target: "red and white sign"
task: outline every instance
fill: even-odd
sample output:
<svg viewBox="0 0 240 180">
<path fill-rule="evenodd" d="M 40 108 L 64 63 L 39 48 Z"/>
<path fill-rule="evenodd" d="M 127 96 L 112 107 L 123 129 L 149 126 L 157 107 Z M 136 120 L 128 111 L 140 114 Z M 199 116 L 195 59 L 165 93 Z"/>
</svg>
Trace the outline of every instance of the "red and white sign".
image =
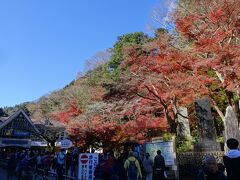
<svg viewBox="0 0 240 180">
<path fill-rule="evenodd" d="M 78 176 L 78 180 L 94 180 L 94 171 L 99 162 L 98 155 L 97 153 L 84 153 L 79 155 L 79 161 Z"/>
<path fill-rule="evenodd" d="M 88 161 L 88 156 L 85 154 L 83 154 L 80 158 L 80 160 L 82 164 L 86 164 Z"/>
</svg>

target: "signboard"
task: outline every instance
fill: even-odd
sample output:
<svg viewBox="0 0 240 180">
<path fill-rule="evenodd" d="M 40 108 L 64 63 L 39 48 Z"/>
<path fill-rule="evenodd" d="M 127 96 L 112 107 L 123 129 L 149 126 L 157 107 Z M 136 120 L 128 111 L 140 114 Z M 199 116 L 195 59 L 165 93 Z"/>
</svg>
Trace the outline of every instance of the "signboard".
<svg viewBox="0 0 240 180">
<path fill-rule="evenodd" d="M 42 147 L 47 147 L 47 142 L 41 141 L 31 141 L 31 146 Z"/>
<path fill-rule="evenodd" d="M 26 147 L 30 147 L 30 140 L 26 139 L 3 139 L 0 141 L 0 145 L 1 147 L 8 146 L 17 146 Z"/>
<path fill-rule="evenodd" d="M 60 147 L 63 148 L 67 149 L 71 147 L 72 145 L 72 141 L 69 140 L 69 139 L 65 139 L 61 141 L 60 142 Z"/>
<path fill-rule="evenodd" d="M 30 136 L 30 132 L 25 132 L 17 131 L 13 131 L 12 134 L 14 136 L 20 136 L 18 137 L 25 136 Z"/>
<path fill-rule="evenodd" d="M 172 166 L 175 165 L 174 160 L 176 156 L 175 152 L 174 151 L 173 142 L 171 141 L 164 141 L 160 142 L 147 142 L 145 145 L 145 152 L 148 152 L 150 155 L 150 157 L 153 161 L 154 159 L 154 158 L 157 154 L 157 150 L 161 150 L 162 153 L 161 153 L 165 160 L 165 164 L 168 166 Z"/>
<path fill-rule="evenodd" d="M 99 162 L 98 155 L 99 154 L 93 153 L 84 153 L 79 155 L 79 159 L 78 176 L 78 180 L 94 180 L 94 173 L 95 169 Z"/>
</svg>

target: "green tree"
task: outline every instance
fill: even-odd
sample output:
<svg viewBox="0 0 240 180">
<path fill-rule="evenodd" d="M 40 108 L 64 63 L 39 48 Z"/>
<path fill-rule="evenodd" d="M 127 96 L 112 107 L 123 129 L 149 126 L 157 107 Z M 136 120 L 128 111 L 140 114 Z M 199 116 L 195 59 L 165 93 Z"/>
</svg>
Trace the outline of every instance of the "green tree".
<svg viewBox="0 0 240 180">
<path fill-rule="evenodd" d="M 118 79 L 119 75 L 121 71 L 119 67 L 119 66 L 123 60 L 123 51 L 124 47 L 130 46 L 133 45 L 142 45 L 146 43 L 147 42 L 151 41 L 151 38 L 147 35 L 142 32 L 135 32 L 133 33 L 125 34 L 121 36 L 119 36 L 117 41 L 114 45 L 112 51 L 112 55 L 109 62 L 106 65 L 106 69 L 109 74 L 107 76 L 115 80 Z"/>
</svg>

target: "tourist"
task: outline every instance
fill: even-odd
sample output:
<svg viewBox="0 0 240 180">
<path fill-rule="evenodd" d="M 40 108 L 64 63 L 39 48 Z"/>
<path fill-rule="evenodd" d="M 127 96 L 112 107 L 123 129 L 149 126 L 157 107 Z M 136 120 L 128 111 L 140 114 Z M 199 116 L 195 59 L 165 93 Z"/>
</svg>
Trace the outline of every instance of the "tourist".
<svg viewBox="0 0 240 180">
<path fill-rule="evenodd" d="M 61 150 L 57 156 L 57 175 L 59 180 L 61 180 L 63 176 L 63 168 L 65 161 L 65 156 L 64 149 L 61 149 Z"/>
<path fill-rule="evenodd" d="M 215 156 L 206 156 L 203 161 L 203 169 L 199 171 L 198 175 L 197 176 L 197 180 L 227 180 L 226 176 L 224 175 L 222 171 L 219 171 L 216 160 L 214 157 Z"/>
<path fill-rule="evenodd" d="M 54 173 L 56 173 L 57 165 L 57 154 L 52 153 L 53 162 L 52 163 L 52 168 Z"/>
<path fill-rule="evenodd" d="M 65 165 L 65 172 L 67 176 L 70 168 L 71 160 L 71 158 L 72 154 L 69 150 L 66 155 L 65 162 L 66 160 Z"/>
<path fill-rule="evenodd" d="M 157 154 L 154 159 L 154 175 L 156 178 L 154 179 L 160 180 L 164 180 L 165 178 L 164 172 L 165 170 L 165 160 L 163 156 L 161 154 L 161 150 L 159 150 L 158 149 Z"/>
<path fill-rule="evenodd" d="M 223 158 L 223 161 L 226 168 L 227 174 L 228 179 L 231 180 L 240 180 L 240 151 L 238 149 L 239 144 L 238 140 L 237 140 L 233 138 L 229 138 L 226 143 L 229 150 Z"/>
<path fill-rule="evenodd" d="M 43 160 L 44 175 L 46 177 L 48 177 L 48 173 L 50 169 L 52 161 L 52 158 L 50 152 L 46 152 Z"/>
<path fill-rule="evenodd" d="M 41 169 L 43 168 L 43 164 L 42 160 L 43 162 L 43 157 L 40 152 L 39 153 L 36 158 L 36 171 L 39 176 L 41 173 Z"/>
<path fill-rule="evenodd" d="M 127 173 L 127 179 L 130 180 L 137 180 L 142 179 L 142 175 L 140 166 L 139 162 L 135 156 L 134 157 L 134 152 L 130 152 L 129 155 L 128 159 L 125 161 L 124 166 L 125 169 Z"/>
<path fill-rule="evenodd" d="M 146 155 L 143 161 L 143 164 L 144 170 L 146 174 L 146 180 L 152 180 L 153 172 L 153 162 L 151 158 L 150 160 L 150 154 L 148 153 L 146 153 Z"/>
<path fill-rule="evenodd" d="M 70 166 L 70 175 L 73 177 L 77 177 L 77 172 L 78 158 L 78 152 L 77 151 L 73 151 L 71 155 Z"/>
<path fill-rule="evenodd" d="M 11 155 L 10 153 L 10 157 L 7 164 L 7 180 L 14 179 L 15 179 L 14 175 L 16 168 L 17 164 L 15 155 L 14 154 L 13 152 Z"/>
</svg>

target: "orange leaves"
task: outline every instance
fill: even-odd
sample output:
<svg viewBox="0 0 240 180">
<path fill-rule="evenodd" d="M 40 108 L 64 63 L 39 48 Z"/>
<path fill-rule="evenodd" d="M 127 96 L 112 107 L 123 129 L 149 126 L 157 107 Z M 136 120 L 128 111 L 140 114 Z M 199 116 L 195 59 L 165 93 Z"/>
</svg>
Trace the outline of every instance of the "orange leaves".
<svg viewBox="0 0 240 180">
<path fill-rule="evenodd" d="M 78 116 L 82 113 L 82 110 L 78 108 L 78 106 L 76 100 L 72 100 L 68 106 L 67 105 L 67 110 L 55 113 L 54 115 L 53 113 L 53 118 L 56 118 L 54 119 L 61 121 L 59 122 L 68 123 L 71 119 L 72 118 Z"/>
<path fill-rule="evenodd" d="M 192 45 L 190 51 L 192 52 L 191 55 L 196 57 L 197 61 L 194 67 L 194 71 L 197 72 L 199 68 L 202 69 L 210 69 L 216 73 L 220 73 L 224 82 L 222 82 L 221 86 L 233 92 L 237 92 L 236 87 L 240 85 L 239 77 L 237 76 L 240 63 L 239 62 L 240 53 L 239 51 L 240 47 L 238 39 L 240 38 L 239 29 L 239 17 L 240 11 L 239 7 L 240 5 L 240 1 L 230 0 L 220 0 L 204 1 L 201 0 L 197 1 L 192 1 L 192 6 L 196 7 L 185 13 L 178 12 L 176 13 L 177 19 L 177 29 L 181 35 L 185 37 Z M 186 36 L 186 33 L 192 33 L 193 38 Z M 191 22 L 187 21 L 191 18 Z"/>
<path fill-rule="evenodd" d="M 116 123 L 116 121 L 109 120 L 101 116 L 97 115 L 96 115 L 94 116 L 93 116 L 87 120 L 80 122 L 80 121 L 73 123 L 71 123 L 68 129 L 71 138 L 80 143 L 79 144 L 79 145 L 89 147 L 87 146 L 92 145 L 95 143 L 106 145 L 107 144 L 113 142 L 117 139 L 118 139 L 117 135 L 118 131 L 118 127 Z"/>
<path fill-rule="evenodd" d="M 217 23 L 218 22 L 220 18 L 226 18 L 224 17 L 225 13 L 223 7 L 218 7 L 214 9 L 209 13 L 209 18 L 213 23 Z"/>
<path fill-rule="evenodd" d="M 138 115 L 135 120 L 131 120 L 125 123 L 122 127 L 122 133 L 123 131 L 126 137 L 131 137 L 133 136 L 139 141 L 146 139 L 149 135 L 149 131 L 151 130 L 155 130 L 159 132 L 164 132 L 167 128 L 168 127 L 166 121 L 163 117 L 161 118 L 154 118 L 148 115 Z"/>
</svg>

